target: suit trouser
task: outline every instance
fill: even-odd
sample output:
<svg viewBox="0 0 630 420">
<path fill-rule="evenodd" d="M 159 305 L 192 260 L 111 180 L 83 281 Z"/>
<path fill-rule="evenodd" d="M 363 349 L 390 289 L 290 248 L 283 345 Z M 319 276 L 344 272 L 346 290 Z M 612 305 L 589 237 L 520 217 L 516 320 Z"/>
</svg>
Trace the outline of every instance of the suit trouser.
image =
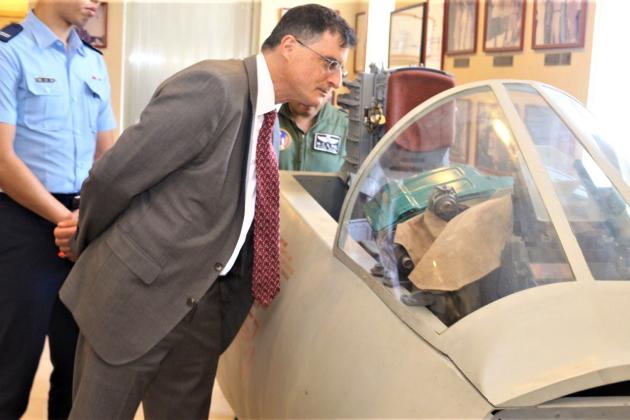
<svg viewBox="0 0 630 420">
<path fill-rule="evenodd" d="M 218 279 L 173 330 L 154 347 L 138 359 L 122 365 L 112 365 L 104 361 L 93 349 L 82 334 L 79 338 L 75 363 L 74 398 L 70 419 L 132 419 L 141 401 L 146 419 L 208 419 L 211 395 L 219 357 L 236 335 L 252 304 L 251 291 L 251 276 L 240 269 L 249 263 L 241 252 L 233 270 Z"/>
<path fill-rule="evenodd" d="M 21 206 L 4 194 L 0 194 L 0 419 L 17 419 L 24 413 L 35 373 L 37 369 L 46 336 L 48 335 L 51 359 L 53 370 L 50 380 L 48 411 L 49 418 L 67 418 L 71 405 L 72 374 L 75 348 L 78 332 L 72 316 L 58 298 L 58 292 L 72 266 L 68 261 L 58 257 L 53 235 L 54 225 Z M 56 198 L 69 208 L 74 194 L 55 194 Z"/>
</svg>

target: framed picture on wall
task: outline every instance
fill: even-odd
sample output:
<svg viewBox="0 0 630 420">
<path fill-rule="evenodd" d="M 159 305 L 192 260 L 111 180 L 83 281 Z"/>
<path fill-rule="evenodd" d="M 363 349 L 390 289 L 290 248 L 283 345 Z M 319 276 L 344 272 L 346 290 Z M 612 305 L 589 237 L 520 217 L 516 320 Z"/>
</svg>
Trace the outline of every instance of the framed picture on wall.
<svg viewBox="0 0 630 420">
<path fill-rule="evenodd" d="M 446 12 L 446 47 L 445 51 L 447 55 L 470 54 L 475 53 L 476 49 L 478 5 L 478 0 L 447 0 L 445 4 Z"/>
<path fill-rule="evenodd" d="M 420 65 L 422 56 L 424 15 L 426 3 L 393 11 L 390 16 L 389 52 L 388 59 L 388 67 L 391 68 Z"/>
<path fill-rule="evenodd" d="M 523 42 L 525 19 L 526 4 L 525 0 L 486 0 L 486 6 L 483 50 L 487 52 L 520 51 L 523 49 Z"/>
<path fill-rule="evenodd" d="M 442 69 L 443 65 L 443 42 L 444 30 L 444 0 L 429 0 L 427 14 L 425 34 L 426 41 L 423 55 L 424 65 L 429 68 Z"/>
<path fill-rule="evenodd" d="M 105 48 L 107 45 L 107 21 L 108 3 L 104 2 L 100 3 L 95 16 L 91 17 L 83 27 L 79 29 L 79 33 L 82 39 L 86 41 L 96 48 Z"/>
<path fill-rule="evenodd" d="M 532 48 L 537 49 L 568 48 L 580 48 L 584 47 L 587 6 L 587 0 L 535 0 L 534 3 L 533 35 Z"/>
<path fill-rule="evenodd" d="M 357 42 L 355 49 L 354 62 L 354 69 L 355 73 L 357 73 L 365 71 L 365 63 L 367 39 L 367 12 L 356 13 L 355 22 L 355 27 Z"/>
</svg>

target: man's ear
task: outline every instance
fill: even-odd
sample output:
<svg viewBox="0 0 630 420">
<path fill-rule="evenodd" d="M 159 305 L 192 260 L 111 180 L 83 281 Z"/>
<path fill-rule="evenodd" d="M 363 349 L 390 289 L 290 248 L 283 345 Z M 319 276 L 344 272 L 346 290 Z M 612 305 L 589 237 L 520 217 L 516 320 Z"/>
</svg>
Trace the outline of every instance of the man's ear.
<svg viewBox="0 0 630 420">
<path fill-rule="evenodd" d="M 285 59 L 289 60 L 296 50 L 298 46 L 297 40 L 293 35 L 287 34 L 281 40 L 278 46 L 279 51 Z"/>
</svg>

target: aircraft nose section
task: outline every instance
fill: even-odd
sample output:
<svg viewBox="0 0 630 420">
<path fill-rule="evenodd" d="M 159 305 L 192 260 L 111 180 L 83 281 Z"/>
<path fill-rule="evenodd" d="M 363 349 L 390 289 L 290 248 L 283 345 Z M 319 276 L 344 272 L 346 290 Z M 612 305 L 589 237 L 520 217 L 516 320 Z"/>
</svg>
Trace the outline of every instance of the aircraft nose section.
<svg viewBox="0 0 630 420">
<path fill-rule="evenodd" d="M 510 296 L 461 320 L 444 333 L 447 342 L 446 351 L 454 362 L 493 405 L 499 407 L 536 405 L 583 390 L 630 379 L 630 335 L 627 322 L 630 316 L 630 309 L 626 301 L 629 285 L 624 282 L 598 282 L 589 283 L 561 283 L 530 289 Z"/>
</svg>

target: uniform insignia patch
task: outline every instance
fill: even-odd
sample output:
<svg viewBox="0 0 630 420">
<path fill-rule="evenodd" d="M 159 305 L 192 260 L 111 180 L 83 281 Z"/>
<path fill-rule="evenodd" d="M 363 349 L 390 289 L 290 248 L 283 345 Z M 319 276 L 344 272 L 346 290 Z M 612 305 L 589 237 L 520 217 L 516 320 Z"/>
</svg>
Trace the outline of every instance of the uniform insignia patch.
<svg viewBox="0 0 630 420">
<path fill-rule="evenodd" d="M 280 131 L 280 150 L 282 151 L 286 150 L 290 146 L 292 142 L 292 138 L 290 134 L 287 130 L 281 128 Z"/>
<path fill-rule="evenodd" d="M 4 42 L 8 42 L 23 30 L 23 28 L 20 24 L 14 23 L 12 23 L 5 27 L 0 30 L 0 41 Z"/>
<path fill-rule="evenodd" d="M 337 155 L 339 154 L 341 139 L 341 137 L 330 134 L 320 133 L 316 133 L 314 138 L 314 142 L 313 146 L 315 150 Z"/>
</svg>

